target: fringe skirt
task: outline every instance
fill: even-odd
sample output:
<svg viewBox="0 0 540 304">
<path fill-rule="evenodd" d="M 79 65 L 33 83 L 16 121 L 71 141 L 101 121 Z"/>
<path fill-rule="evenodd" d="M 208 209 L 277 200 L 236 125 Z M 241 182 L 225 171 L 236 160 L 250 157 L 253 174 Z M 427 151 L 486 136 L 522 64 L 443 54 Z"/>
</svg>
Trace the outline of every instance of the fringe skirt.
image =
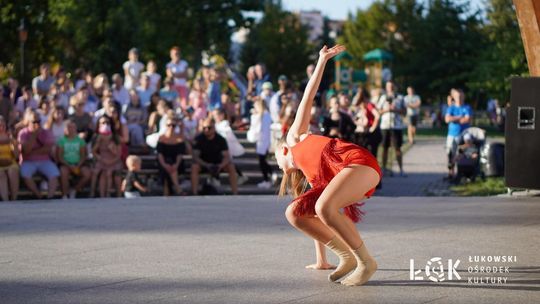
<svg viewBox="0 0 540 304">
<path fill-rule="evenodd" d="M 367 149 L 339 139 L 332 139 L 324 148 L 321 154 L 321 158 L 318 175 L 311 183 L 311 188 L 301 195 L 294 199 L 291 203 L 296 203 L 294 214 L 298 216 L 309 215 L 315 215 L 315 205 L 318 199 L 330 181 L 344 168 L 351 164 L 357 164 L 369 166 L 377 171 L 380 177 L 383 175 L 376 159 Z M 355 223 L 360 222 L 365 212 L 361 210 L 361 206 L 363 206 L 365 202 L 356 202 L 344 208 L 344 213 Z M 375 191 L 375 186 L 363 195 L 368 198 L 371 197 Z"/>
</svg>

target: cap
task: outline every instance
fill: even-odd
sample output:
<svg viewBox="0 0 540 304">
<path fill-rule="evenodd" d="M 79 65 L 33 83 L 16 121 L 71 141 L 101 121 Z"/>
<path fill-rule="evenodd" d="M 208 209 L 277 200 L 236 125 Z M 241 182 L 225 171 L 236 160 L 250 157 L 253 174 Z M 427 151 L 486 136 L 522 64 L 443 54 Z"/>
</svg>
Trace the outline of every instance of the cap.
<svg viewBox="0 0 540 304">
<path fill-rule="evenodd" d="M 273 87 L 271 82 L 264 82 L 262 85 L 262 89 L 268 89 L 272 90 Z"/>
<path fill-rule="evenodd" d="M 287 76 L 282 74 L 282 76 L 281 74 L 278 78 L 279 81 L 286 81 L 288 80 Z"/>
</svg>

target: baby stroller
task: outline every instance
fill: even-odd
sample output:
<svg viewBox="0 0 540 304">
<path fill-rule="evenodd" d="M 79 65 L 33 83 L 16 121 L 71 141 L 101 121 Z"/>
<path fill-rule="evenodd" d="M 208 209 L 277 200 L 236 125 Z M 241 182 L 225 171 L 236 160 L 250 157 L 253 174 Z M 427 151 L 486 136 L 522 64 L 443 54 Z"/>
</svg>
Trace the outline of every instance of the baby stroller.
<svg viewBox="0 0 540 304">
<path fill-rule="evenodd" d="M 484 180 L 485 176 L 481 169 L 480 154 L 486 142 L 486 131 L 477 127 L 470 127 L 461 132 L 461 133 L 457 139 L 458 146 L 455 161 L 457 168 L 457 174 L 454 180 L 454 183 L 459 184 L 462 178 L 464 177 L 474 182 L 477 176 L 479 176 Z"/>
</svg>

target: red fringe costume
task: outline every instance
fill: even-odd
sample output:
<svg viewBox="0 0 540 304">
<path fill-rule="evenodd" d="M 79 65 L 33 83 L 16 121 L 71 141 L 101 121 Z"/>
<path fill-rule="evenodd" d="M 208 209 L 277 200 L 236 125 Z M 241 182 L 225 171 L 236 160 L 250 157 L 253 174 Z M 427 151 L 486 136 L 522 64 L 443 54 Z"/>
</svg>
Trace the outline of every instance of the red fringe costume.
<svg viewBox="0 0 540 304">
<path fill-rule="evenodd" d="M 339 139 L 335 139 L 322 136 L 309 134 L 306 138 L 291 148 L 292 155 L 296 166 L 303 172 L 312 188 L 293 200 L 291 203 L 297 202 L 294 212 L 296 216 L 309 215 L 315 215 L 315 204 L 321 194 L 333 177 L 344 168 L 351 164 L 357 164 L 369 166 L 377 171 L 380 177 L 383 175 L 375 157 L 367 149 Z M 345 214 L 355 223 L 359 222 L 365 213 L 360 208 L 365 202 L 353 204 L 344 208 Z M 371 197 L 375 191 L 375 188 L 371 188 L 364 196 Z"/>
</svg>

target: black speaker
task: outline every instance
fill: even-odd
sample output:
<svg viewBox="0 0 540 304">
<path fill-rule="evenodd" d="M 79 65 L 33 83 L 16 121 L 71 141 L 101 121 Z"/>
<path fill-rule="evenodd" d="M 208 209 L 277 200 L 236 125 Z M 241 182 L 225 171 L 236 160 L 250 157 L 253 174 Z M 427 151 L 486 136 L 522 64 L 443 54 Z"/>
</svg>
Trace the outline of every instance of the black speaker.
<svg viewBox="0 0 540 304">
<path fill-rule="evenodd" d="M 507 187 L 533 189 L 540 189 L 540 81 L 540 77 L 536 77 L 520 78 L 516 77 L 511 80 L 511 99 L 510 104 L 506 111 L 507 114 L 505 124 L 505 180 Z"/>
</svg>

